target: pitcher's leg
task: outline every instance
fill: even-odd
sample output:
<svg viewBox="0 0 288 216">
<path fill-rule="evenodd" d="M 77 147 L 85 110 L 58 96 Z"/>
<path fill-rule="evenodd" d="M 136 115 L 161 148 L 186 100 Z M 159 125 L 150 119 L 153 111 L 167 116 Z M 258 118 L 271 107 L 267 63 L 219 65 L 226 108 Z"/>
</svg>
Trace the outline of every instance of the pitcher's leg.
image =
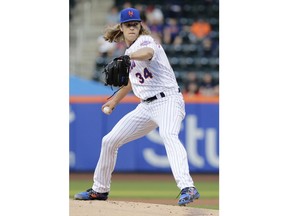
<svg viewBox="0 0 288 216">
<path fill-rule="evenodd" d="M 179 139 L 179 134 L 181 123 L 183 119 L 185 114 L 184 107 L 184 103 L 181 98 L 170 98 L 164 102 L 161 106 L 162 113 L 161 111 L 158 116 L 159 116 L 158 120 L 159 128 L 160 135 L 163 140 L 172 172 L 178 187 L 181 189 L 188 187 L 194 187 L 194 183 L 192 177 L 190 176 L 188 162 L 187 153 L 183 145 Z"/>
<path fill-rule="evenodd" d="M 96 166 L 94 174 L 94 179 L 93 190 L 101 193 L 110 191 L 111 175 L 115 167 L 118 149 L 120 146 L 128 142 L 139 138 L 150 132 L 152 130 L 157 126 L 153 121 L 151 121 L 149 116 L 138 106 L 135 110 L 129 113 L 122 118 L 107 135 L 103 137 L 102 142 L 100 157 Z"/>
</svg>

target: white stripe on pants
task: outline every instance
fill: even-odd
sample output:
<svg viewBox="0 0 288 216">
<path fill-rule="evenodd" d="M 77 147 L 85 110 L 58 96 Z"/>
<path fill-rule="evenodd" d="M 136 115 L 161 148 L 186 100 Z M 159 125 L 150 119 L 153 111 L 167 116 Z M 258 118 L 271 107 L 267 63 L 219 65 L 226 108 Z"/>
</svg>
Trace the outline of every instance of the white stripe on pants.
<svg viewBox="0 0 288 216">
<path fill-rule="evenodd" d="M 114 127 L 107 135 L 103 137 L 100 157 L 94 172 L 94 179 L 93 190 L 101 193 L 110 191 L 111 176 L 115 166 L 117 156 L 118 148 L 124 144 L 139 138 L 145 135 L 159 126 L 159 131 L 165 147 L 172 172 L 178 187 L 181 189 L 194 186 L 193 180 L 189 173 L 187 154 L 185 149 L 179 139 L 178 136 L 180 129 L 181 123 L 185 115 L 184 106 L 184 102 L 181 94 L 177 94 L 162 98 L 149 103 L 141 102 L 136 108 L 136 109 L 125 115 Z"/>
</svg>

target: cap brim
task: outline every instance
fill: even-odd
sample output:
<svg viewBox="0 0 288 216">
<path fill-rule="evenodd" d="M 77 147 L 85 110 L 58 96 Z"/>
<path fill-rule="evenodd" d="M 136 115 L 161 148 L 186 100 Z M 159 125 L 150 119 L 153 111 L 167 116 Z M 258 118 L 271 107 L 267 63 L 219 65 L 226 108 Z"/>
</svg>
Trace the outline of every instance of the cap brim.
<svg viewBox="0 0 288 216">
<path fill-rule="evenodd" d="M 135 19 L 130 19 L 132 20 L 127 20 L 120 23 L 134 22 L 132 21 L 136 22 L 134 21 L 140 22 L 143 20 Z"/>
</svg>

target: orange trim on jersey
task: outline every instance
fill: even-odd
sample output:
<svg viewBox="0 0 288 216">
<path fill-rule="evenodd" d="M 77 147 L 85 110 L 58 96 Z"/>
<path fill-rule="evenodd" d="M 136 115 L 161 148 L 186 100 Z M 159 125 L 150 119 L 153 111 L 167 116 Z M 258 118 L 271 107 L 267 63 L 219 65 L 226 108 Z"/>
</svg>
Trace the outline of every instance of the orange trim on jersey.
<svg viewBox="0 0 288 216">
<path fill-rule="evenodd" d="M 72 103 L 104 103 L 108 101 L 107 98 L 111 97 L 109 96 L 111 95 L 107 96 L 70 96 L 69 102 Z M 219 97 L 217 96 L 186 96 L 184 95 L 185 104 L 186 103 L 215 103 L 215 104 L 219 103 Z M 140 99 L 135 96 L 125 96 L 121 101 L 121 103 L 139 103 L 140 101 Z"/>
</svg>

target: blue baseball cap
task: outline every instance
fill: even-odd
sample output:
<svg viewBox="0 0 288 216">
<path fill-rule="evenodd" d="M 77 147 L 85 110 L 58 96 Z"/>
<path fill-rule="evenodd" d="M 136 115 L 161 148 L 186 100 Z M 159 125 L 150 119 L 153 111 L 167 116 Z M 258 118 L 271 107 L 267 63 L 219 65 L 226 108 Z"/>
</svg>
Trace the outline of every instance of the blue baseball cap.
<svg viewBox="0 0 288 216">
<path fill-rule="evenodd" d="M 127 9 L 123 9 L 120 14 L 120 23 L 123 23 L 132 21 L 136 21 L 141 22 L 140 14 L 138 10 L 134 8 L 125 8 Z"/>
</svg>

